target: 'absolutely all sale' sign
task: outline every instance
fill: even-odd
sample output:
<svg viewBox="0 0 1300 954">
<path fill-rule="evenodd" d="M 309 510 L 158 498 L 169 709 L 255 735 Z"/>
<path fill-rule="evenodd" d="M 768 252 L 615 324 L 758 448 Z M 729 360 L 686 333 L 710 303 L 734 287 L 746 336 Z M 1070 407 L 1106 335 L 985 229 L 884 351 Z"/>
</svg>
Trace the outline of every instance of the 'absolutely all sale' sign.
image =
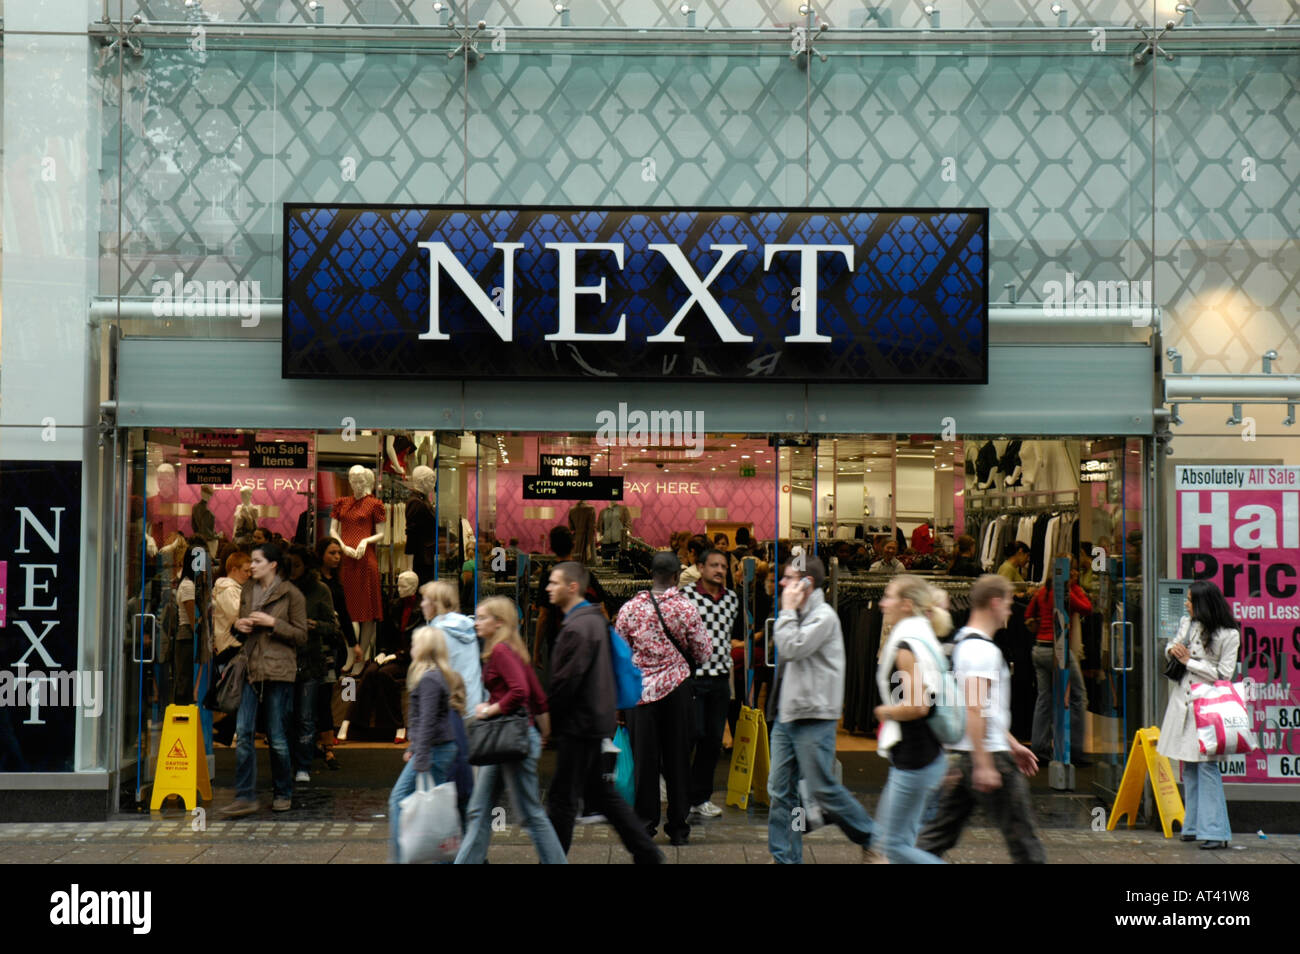
<svg viewBox="0 0 1300 954">
<path fill-rule="evenodd" d="M 1241 627 L 1242 674 L 1251 680 L 1248 700 L 1261 748 L 1243 758 L 1229 759 L 1229 779 L 1247 782 L 1286 782 L 1300 779 L 1300 607 L 1300 467 L 1226 465 L 1220 466 L 1178 466 L 1175 473 L 1179 574 L 1185 580 L 1211 580 L 1221 588 Z"/>
</svg>

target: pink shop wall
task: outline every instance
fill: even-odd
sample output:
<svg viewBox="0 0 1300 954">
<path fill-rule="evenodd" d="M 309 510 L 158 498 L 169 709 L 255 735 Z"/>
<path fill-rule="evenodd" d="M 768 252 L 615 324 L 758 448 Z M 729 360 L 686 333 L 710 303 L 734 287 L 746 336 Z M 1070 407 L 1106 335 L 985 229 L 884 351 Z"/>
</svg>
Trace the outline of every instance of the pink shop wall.
<svg viewBox="0 0 1300 954">
<path fill-rule="evenodd" d="M 216 486 L 208 506 L 214 517 L 216 531 L 232 539 L 235 510 L 241 500 L 239 491 L 244 488 L 252 489 L 251 503 L 259 508 L 259 525 L 271 531 L 277 531 L 290 540 L 295 534 L 298 518 L 307 507 L 311 471 L 255 470 L 236 468 L 232 484 Z M 193 506 L 200 499 L 201 489 L 200 485 L 184 483 L 184 461 L 179 468 L 178 498 L 167 511 L 177 513 L 176 529 L 188 536 L 193 532 L 190 514 Z M 150 513 L 155 514 L 157 497 L 150 497 Z"/>
<path fill-rule="evenodd" d="M 626 477 L 623 503 L 631 508 L 640 507 L 641 516 L 632 520 L 632 533 L 653 546 L 666 548 L 672 533 L 680 531 L 703 532 L 706 521 L 696 518 L 698 508 L 725 508 L 727 521 L 752 523 L 759 538 L 770 538 L 773 533 L 775 513 L 771 472 L 764 476 L 761 471 L 755 478 L 635 474 Z M 547 532 L 557 524 L 567 525 L 567 514 L 576 501 L 523 501 L 522 496 L 522 474 L 513 472 L 497 473 L 497 537 L 502 540 L 518 538 L 521 546 L 534 551 L 546 551 Z M 524 507 L 551 507 L 555 512 L 555 519 L 525 519 Z M 591 500 L 599 514 L 606 502 Z"/>
</svg>

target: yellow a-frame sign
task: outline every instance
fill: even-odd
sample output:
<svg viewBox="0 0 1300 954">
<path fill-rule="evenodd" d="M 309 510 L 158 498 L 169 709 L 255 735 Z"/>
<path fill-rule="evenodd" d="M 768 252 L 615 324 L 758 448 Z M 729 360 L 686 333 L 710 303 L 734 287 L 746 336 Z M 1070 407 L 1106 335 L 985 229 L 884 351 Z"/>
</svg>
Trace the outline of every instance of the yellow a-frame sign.
<svg viewBox="0 0 1300 954">
<path fill-rule="evenodd" d="M 1153 789 L 1165 838 L 1172 838 L 1172 825 L 1176 820 L 1181 828 L 1184 818 L 1184 810 L 1173 770 L 1168 759 L 1156 751 L 1156 744 L 1159 738 L 1159 727 L 1153 727 L 1137 730 L 1106 830 L 1114 830 L 1120 818 L 1127 815 L 1129 829 L 1136 827 L 1138 807 L 1142 797 L 1146 778 L 1149 772 L 1153 781 Z"/>
</svg>

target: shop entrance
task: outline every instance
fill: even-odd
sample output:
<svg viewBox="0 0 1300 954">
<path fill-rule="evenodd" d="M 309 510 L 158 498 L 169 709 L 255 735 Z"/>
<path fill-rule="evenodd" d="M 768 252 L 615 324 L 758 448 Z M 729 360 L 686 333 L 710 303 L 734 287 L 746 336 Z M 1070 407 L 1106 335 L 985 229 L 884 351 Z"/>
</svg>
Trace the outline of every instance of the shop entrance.
<svg viewBox="0 0 1300 954">
<path fill-rule="evenodd" d="M 762 704 L 770 680 L 764 636 L 776 602 L 769 586 L 781 561 L 797 551 L 822 557 L 828 568 L 828 595 L 844 627 L 848 665 L 842 744 L 862 751 L 875 745 L 875 655 L 880 643 L 879 600 L 892 574 L 904 571 L 923 576 L 948 595 L 957 627 L 966 619 L 970 578 L 954 571 L 961 542 L 969 543 L 961 569 L 998 572 L 1008 546 L 1024 541 L 1031 552 L 1019 568 L 1021 604 L 999 641 L 1014 668 L 1013 731 L 1026 743 L 1033 738 L 1037 689 L 1033 633 L 1024 616 L 1035 588 L 1043 586 L 1054 556 L 1066 555 L 1090 608 L 1073 615 L 1072 646 L 1084 687 L 1083 728 L 1070 760 L 1084 764 L 1075 790 L 1115 791 L 1139 699 L 1144 453 L 1140 439 L 955 439 L 886 435 L 783 436 L 676 432 L 672 439 L 612 440 L 601 434 L 522 433 L 131 430 L 121 466 L 131 479 L 122 504 L 127 520 L 120 807 L 128 811 L 147 806 L 166 704 L 202 700 L 230 611 L 230 558 L 264 536 L 314 549 L 334 536 L 360 533 L 339 521 L 339 510 L 357 496 L 355 469 L 367 470 L 365 494 L 374 494 L 373 600 L 346 588 L 341 599 L 364 658 L 352 670 L 350 646 L 339 651 L 321 729 L 338 730 L 349 720 L 349 744 L 376 754 L 348 757 L 350 782 L 382 789 L 395 778 L 404 706 L 401 683 L 372 660 L 401 650 L 419 611 L 409 578 L 453 580 L 464 613 L 486 596 L 506 595 L 519 605 L 522 631 L 544 676 L 547 662 L 544 578 L 559 556 L 581 557 L 601 582 L 609 615 L 646 585 L 653 551 L 672 548 L 687 566 L 693 536 L 732 553 L 730 582 L 746 599 L 749 639 L 736 651 L 736 700 Z M 218 738 L 215 765 L 234 762 L 221 744 L 234 725 L 204 711 L 204 726 Z M 411 499 L 426 498 L 433 520 L 411 522 Z"/>
</svg>

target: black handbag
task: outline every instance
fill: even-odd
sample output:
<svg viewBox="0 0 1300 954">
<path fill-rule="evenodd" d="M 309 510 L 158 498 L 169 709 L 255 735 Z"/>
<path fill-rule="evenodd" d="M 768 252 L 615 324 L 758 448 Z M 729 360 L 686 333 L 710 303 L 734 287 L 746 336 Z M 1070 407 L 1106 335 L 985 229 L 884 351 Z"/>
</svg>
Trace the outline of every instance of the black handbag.
<svg viewBox="0 0 1300 954">
<path fill-rule="evenodd" d="M 1185 664 L 1176 658 L 1170 657 L 1164 671 L 1164 675 L 1173 682 L 1180 682 L 1186 673 L 1187 669 Z"/>
<path fill-rule="evenodd" d="M 529 735 L 530 721 L 528 716 L 522 709 L 511 714 L 504 714 L 489 718 L 475 718 L 466 721 L 466 729 L 469 749 L 468 762 L 472 765 L 491 765 L 524 760 L 528 756 L 530 748 Z"/>
</svg>

